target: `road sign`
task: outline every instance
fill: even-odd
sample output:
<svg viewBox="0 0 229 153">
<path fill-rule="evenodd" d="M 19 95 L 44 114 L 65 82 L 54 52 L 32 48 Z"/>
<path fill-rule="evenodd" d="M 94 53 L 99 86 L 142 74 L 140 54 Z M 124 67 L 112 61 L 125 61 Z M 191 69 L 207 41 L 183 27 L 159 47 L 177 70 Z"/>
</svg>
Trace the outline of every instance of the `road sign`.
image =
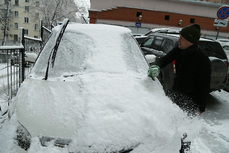
<svg viewBox="0 0 229 153">
<path fill-rule="evenodd" d="M 136 22 L 135 26 L 137 27 L 141 27 L 141 23 L 140 22 Z"/>
<path fill-rule="evenodd" d="M 222 8 L 221 6 L 217 12 L 217 15 L 218 19 L 223 19 L 221 20 L 228 18 L 229 16 L 229 6 L 222 6 Z"/>
<path fill-rule="evenodd" d="M 227 20 L 215 19 L 214 24 L 212 25 L 219 27 L 227 27 L 228 25 L 228 20 L 226 19 Z"/>
</svg>

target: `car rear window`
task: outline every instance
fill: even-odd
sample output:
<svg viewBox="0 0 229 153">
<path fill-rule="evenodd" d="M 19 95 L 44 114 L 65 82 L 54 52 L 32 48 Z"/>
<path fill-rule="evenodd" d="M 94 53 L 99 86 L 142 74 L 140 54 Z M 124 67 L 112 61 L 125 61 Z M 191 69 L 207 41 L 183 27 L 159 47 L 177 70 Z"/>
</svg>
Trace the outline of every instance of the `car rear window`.
<svg viewBox="0 0 229 153">
<path fill-rule="evenodd" d="M 200 48 L 204 51 L 205 51 L 208 56 L 213 56 L 221 59 L 225 59 L 227 58 L 225 53 L 220 45 L 221 44 L 215 43 L 217 42 L 212 42 L 200 41 L 199 44 Z"/>
</svg>

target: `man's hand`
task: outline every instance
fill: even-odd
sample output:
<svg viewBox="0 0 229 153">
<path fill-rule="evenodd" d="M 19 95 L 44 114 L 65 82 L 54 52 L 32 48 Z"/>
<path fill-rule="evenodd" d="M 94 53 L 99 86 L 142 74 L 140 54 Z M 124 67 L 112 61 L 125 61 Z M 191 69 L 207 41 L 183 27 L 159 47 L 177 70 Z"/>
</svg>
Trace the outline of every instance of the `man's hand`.
<svg viewBox="0 0 229 153">
<path fill-rule="evenodd" d="M 160 71 L 160 67 L 156 65 L 152 65 L 148 70 L 148 77 L 151 77 L 153 81 L 154 79 L 155 81 L 155 77 L 157 77 L 159 75 Z"/>
</svg>

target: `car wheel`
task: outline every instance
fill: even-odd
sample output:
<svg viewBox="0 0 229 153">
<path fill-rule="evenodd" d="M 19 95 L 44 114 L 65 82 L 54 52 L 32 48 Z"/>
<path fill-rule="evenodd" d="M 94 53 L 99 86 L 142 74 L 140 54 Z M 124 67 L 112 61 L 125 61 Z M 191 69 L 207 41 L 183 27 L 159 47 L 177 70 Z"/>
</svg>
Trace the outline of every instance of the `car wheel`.
<svg viewBox="0 0 229 153">
<path fill-rule="evenodd" d="M 226 81 L 227 77 L 227 64 L 223 61 L 217 58 L 213 57 L 214 58 L 210 58 L 211 64 L 211 89 L 216 90 L 223 89 L 225 85 L 227 80 Z"/>
</svg>

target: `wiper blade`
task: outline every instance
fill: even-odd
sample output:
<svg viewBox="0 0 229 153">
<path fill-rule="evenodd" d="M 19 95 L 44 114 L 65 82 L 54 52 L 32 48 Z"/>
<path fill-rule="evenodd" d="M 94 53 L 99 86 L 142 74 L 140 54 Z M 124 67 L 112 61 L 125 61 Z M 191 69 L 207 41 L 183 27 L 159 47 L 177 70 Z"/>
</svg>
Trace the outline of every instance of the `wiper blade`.
<svg viewBox="0 0 229 153">
<path fill-rule="evenodd" d="M 58 37 L 55 45 L 53 49 L 52 60 L 52 66 L 53 68 L 56 56 L 57 51 L 62 37 L 69 22 L 69 19 L 66 19 L 66 22 L 63 23 L 65 23 L 62 27 Z"/>
<path fill-rule="evenodd" d="M 57 38 L 56 43 L 49 56 L 47 67 L 45 76 L 44 80 L 47 80 L 48 79 L 48 75 L 50 60 L 52 54 L 52 66 L 53 68 L 54 64 L 58 48 L 62 37 L 69 22 L 69 19 L 65 19 L 62 26 L 61 30 Z"/>
</svg>

